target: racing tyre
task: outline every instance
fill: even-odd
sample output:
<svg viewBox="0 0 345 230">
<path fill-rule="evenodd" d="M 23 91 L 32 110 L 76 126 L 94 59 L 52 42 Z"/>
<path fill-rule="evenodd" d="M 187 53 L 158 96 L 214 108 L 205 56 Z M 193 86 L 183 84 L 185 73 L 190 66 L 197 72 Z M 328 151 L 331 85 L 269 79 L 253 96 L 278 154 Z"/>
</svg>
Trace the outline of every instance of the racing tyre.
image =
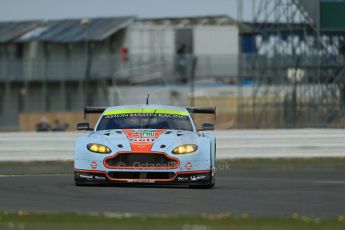
<svg viewBox="0 0 345 230">
<path fill-rule="evenodd" d="M 85 185 L 85 184 L 76 180 L 75 181 L 75 186 L 81 186 Z"/>
<path fill-rule="evenodd" d="M 77 180 L 73 181 L 75 182 L 75 186 L 90 186 L 95 184 L 96 183 L 85 181 Z"/>
</svg>

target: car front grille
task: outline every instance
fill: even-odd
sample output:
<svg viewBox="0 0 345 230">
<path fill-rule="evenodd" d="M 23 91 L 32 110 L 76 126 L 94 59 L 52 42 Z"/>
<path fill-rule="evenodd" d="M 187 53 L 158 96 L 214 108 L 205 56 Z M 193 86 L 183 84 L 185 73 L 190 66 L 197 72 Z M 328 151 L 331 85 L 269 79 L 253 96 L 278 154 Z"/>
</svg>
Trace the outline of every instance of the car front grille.
<svg viewBox="0 0 345 230">
<path fill-rule="evenodd" d="M 177 168 L 179 164 L 178 160 L 167 156 L 166 154 L 162 153 L 134 153 L 130 152 L 126 153 L 120 153 L 113 157 L 111 157 L 105 160 L 105 166 L 109 168 L 168 168 L 170 169 Z"/>
</svg>

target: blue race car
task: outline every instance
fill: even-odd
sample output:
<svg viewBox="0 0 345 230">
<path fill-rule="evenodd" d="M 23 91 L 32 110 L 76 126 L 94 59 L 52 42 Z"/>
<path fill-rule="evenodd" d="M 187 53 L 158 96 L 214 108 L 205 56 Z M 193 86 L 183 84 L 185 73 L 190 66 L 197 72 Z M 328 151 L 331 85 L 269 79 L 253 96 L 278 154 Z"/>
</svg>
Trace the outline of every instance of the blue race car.
<svg viewBox="0 0 345 230">
<path fill-rule="evenodd" d="M 200 188 L 212 188 L 215 184 L 215 173 L 216 139 L 212 132 L 204 132 L 213 130 L 213 124 L 204 123 L 201 131 L 197 129 L 191 115 L 196 113 L 209 114 L 215 114 L 215 108 L 189 108 L 170 106 L 144 104 L 140 105 L 117 106 L 111 107 L 86 107 L 83 114 L 96 113 L 102 114 L 94 128 L 90 128 L 88 123 L 81 123 L 77 125 L 78 130 L 88 130 L 92 132 L 77 139 L 75 147 L 74 175 L 75 185 L 104 184 L 154 184 L 163 185 L 167 184 L 176 185 L 187 185 Z"/>
</svg>

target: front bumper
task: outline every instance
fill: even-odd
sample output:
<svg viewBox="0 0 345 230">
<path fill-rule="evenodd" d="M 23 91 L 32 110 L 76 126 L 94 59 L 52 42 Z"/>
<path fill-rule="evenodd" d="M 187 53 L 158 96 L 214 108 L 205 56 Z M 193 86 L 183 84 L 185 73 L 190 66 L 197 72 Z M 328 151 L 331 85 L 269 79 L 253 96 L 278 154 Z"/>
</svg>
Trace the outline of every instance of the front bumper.
<svg viewBox="0 0 345 230">
<path fill-rule="evenodd" d="M 140 171 L 141 172 L 133 171 L 127 171 L 126 174 L 120 174 L 124 171 L 108 171 L 88 170 L 74 169 L 74 179 L 77 184 L 146 184 L 169 185 L 202 185 L 210 183 L 211 178 L 211 170 L 186 171 L 170 172 L 169 171 L 165 172 L 159 171 L 160 172 Z"/>
</svg>

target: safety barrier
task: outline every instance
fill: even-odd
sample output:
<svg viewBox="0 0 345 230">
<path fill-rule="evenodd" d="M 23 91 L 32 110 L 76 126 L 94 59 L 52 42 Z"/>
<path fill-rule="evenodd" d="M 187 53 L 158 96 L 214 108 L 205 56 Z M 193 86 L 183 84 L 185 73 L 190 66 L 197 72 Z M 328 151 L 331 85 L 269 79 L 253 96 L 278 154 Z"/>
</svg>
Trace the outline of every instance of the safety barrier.
<svg viewBox="0 0 345 230">
<path fill-rule="evenodd" d="M 293 129 L 289 130 L 240 130 L 216 131 L 217 141 L 217 159 L 259 158 L 303 157 L 301 158 L 316 157 L 345 157 L 345 130 L 341 129 Z M 72 132 L 27 133 L 13 132 L 11 133 L 0 133 L 0 161 L 64 161 L 73 160 L 74 144 L 76 138 L 85 134 L 81 132 Z"/>
</svg>

